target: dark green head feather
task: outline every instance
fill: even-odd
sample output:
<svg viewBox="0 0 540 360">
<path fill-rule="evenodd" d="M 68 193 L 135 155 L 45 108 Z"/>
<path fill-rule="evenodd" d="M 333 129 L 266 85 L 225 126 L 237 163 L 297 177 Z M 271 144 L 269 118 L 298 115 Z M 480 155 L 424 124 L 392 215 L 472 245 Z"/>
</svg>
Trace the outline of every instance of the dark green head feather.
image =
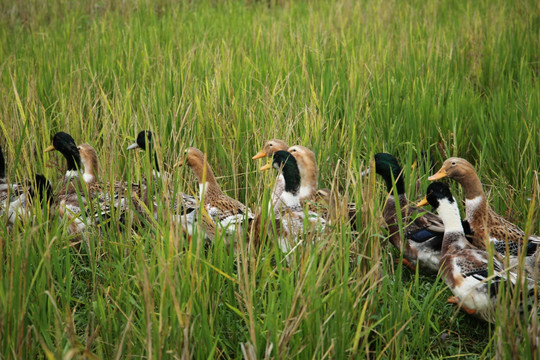
<svg viewBox="0 0 540 360">
<path fill-rule="evenodd" d="M 397 190 L 400 195 L 405 193 L 405 189 L 402 171 L 401 167 L 400 167 L 396 158 L 390 154 L 386 153 L 375 153 L 376 173 L 382 176 L 385 181 L 388 193 L 392 191 L 393 181 L 395 181 Z"/>
</svg>

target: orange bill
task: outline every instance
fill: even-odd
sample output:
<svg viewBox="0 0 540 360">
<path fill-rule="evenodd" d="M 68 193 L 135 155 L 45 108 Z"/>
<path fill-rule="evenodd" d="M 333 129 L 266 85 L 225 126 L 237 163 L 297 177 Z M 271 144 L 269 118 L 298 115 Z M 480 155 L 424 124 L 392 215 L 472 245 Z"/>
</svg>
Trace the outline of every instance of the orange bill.
<svg viewBox="0 0 540 360">
<path fill-rule="evenodd" d="M 262 150 L 254 156 L 252 158 L 253 160 L 265 157 L 268 155 L 263 151 L 265 150 Z"/>
<path fill-rule="evenodd" d="M 420 202 L 415 205 L 418 207 L 420 207 L 425 206 L 429 204 L 426 197 L 424 197 Z"/>
<path fill-rule="evenodd" d="M 432 181 L 437 180 L 443 178 L 447 176 L 445 169 L 440 169 L 437 173 L 429 177 L 428 178 L 429 181 Z"/>
<path fill-rule="evenodd" d="M 272 165 L 269 163 L 265 165 L 260 168 L 259 171 L 264 171 L 268 170 L 272 168 Z"/>
</svg>

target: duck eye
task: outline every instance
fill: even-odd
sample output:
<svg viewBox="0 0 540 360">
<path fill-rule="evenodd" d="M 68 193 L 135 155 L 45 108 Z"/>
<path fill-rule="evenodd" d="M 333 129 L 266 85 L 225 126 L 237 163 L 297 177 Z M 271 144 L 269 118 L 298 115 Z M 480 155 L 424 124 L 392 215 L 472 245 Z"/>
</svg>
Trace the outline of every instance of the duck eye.
<svg viewBox="0 0 540 360">
<path fill-rule="evenodd" d="M 274 145 L 271 143 L 268 145 L 271 147 Z"/>
<path fill-rule="evenodd" d="M 455 166 L 456 164 L 456 162 L 454 160 L 452 163 L 452 166 Z"/>
</svg>

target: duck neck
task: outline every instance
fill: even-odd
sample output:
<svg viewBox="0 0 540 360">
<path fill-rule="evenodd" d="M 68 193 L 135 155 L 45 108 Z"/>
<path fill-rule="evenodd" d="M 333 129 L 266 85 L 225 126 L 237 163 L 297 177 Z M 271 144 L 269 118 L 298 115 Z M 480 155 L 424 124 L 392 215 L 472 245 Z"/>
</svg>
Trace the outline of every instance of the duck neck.
<svg viewBox="0 0 540 360">
<path fill-rule="evenodd" d="M 299 195 L 301 184 L 301 179 L 298 167 L 294 166 L 284 166 L 282 170 L 282 174 L 285 182 L 285 192 L 288 192 L 296 196 Z"/>
<path fill-rule="evenodd" d="M 489 208 L 481 182 L 476 172 L 470 171 L 465 175 L 452 177 L 463 187 L 465 194 L 466 216 L 472 227 L 478 227 L 483 220 L 483 214 L 487 214 Z"/>
<path fill-rule="evenodd" d="M 401 168 L 398 167 L 393 170 L 393 177 L 395 181 L 395 184 L 398 195 L 402 195 L 405 194 L 405 187 L 402 173 Z M 392 193 L 393 191 L 393 181 L 392 177 L 389 173 L 387 177 L 386 175 L 384 178 L 388 193 Z"/>
<path fill-rule="evenodd" d="M 466 176 L 454 176 L 453 179 L 457 181 L 464 189 L 466 199 L 470 200 L 475 199 L 479 197 L 485 197 L 485 193 L 484 193 L 482 184 L 476 172 L 472 171 L 467 173 Z"/>
<path fill-rule="evenodd" d="M 284 191 L 280 195 L 280 199 L 283 203 L 289 207 L 300 205 L 300 199 L 301 179 L 299 171 L 297 166 L 291 166 L 287 164 L 282 170 L 282 174 L 285 182 L 285 187 Z"/>
<path fill-rule="evenodd" d="M 301 180 L 300 184 L 299 195 L 301 199 L 306 199 L 312 196 L 314 191 L 318 188 L 318 184 L 317 177 L 318 177 L 317 170 L 306 173 L 304 170 L 301 175 Z"/>
<path fill-rule="evenodd" d="M 74 177 L 79 177 L 79 175 L 82 169 L 81 159 L 78 150 L 75 153 L 75 151 L 71 153 L 67 154 L 64 155 L 66 159 L 67 163 L 67 168 L 65 176 L 66 180 L 68 180 Z"/>
<path fill-rule="evenodd" d="M 91 183 L 96 182 L 97 178 L 98 169 L 99 167 L 97 158 L 92 158 L 94 159 L 83 159 L 82 161 L 84 168 L 83 178 L 84 182 L 88 184 Z"/>
<path fill-rule="evenodd" d="M 150 160 L 154 168 L 154 171 L 158 174 L 160 173 L 160 169 L 159 167 L 157 154 L 156 152 L 149 149 L 150 150 L 146 152 L 149 154 L 150 158 Z"/>
<path fill-rule="evenodd" d="M 200 198 L 204 195 L 213 194 L 221 194 L 222 191 L 216 179 L 212 169 L 206 161 L 203 161 L 203 164 L 198 166 L 193 166 L 192 168 L 199 182 Z"/>
<path fill-rule="evenodd" d="M 445 229 L 442 247 L 441 251 L 443 255 L 451 249 L 462 249 L 466 248 L 468 244 L 465 238 L 463 227 L 461 221 L 459 209 L 455 200 L 452 203 L 445 199 L 441 200 L 437 210 L 444 224 L 444 229 Z"/>
</svg>

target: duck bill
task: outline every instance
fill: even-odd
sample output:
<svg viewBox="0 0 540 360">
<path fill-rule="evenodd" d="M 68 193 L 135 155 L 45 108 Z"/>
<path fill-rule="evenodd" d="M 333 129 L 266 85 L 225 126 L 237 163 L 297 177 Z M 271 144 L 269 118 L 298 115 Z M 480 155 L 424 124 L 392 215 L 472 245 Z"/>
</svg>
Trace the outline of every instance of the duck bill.
<svg viewBox="0 0 540 360">
<path fill-rule="evenodd" d="M 421 201 L 416 204 L 417 207 L 421 207 L 425 206 L 429 204 L 426 197 L 424 197 Z"/>
<path fill-rule="evenodd" d="M 129 145 L 126 150 L 130 150 L 134 149 L 139 148 L 139 145 L 136 143 L 132 143 L 134 144 Z"/>
<path fill-rule="evenodd" d="M 443 178 L 447 176 L 445 169 L 440 169 L 437 173 L 429 177 L 428 178 L 429 181 L 432 181 L 437 180 Z"/>
<path fill-rule="evenodd" d="M 262 150 L 254 156 L 253 155 L 252 160 L 254 160 L 262 158 L 267 156 L 267 154 L 263 151 L 265 150 Z"/>
<path fill-rule="evenodd" d="M 418 166 L 418 162 L 415 160 L 411 166 L 411 170 L 413 170 L 417 168 Z"/>
<path fill-rule="evenodd" d="M 272 165 L 271 164 L 267 164 L 263 166 L 258 170 L 260 171 L 264 171 L 268 170 L 272 168 Z"/>
<path fill-rule="evenodd" d="M 174 166 L 175 168 L 178 167 L 182 166 L 184 164 L 184 160 L 181 160 L 177 162 Z"/>
<path fill-rule="evenodd" d="M 45 149 L 44 152 L 45 153 L 55 150 L 56 150 L 54 146 L 55 145 L 51 145 Z"/>
</svg>

